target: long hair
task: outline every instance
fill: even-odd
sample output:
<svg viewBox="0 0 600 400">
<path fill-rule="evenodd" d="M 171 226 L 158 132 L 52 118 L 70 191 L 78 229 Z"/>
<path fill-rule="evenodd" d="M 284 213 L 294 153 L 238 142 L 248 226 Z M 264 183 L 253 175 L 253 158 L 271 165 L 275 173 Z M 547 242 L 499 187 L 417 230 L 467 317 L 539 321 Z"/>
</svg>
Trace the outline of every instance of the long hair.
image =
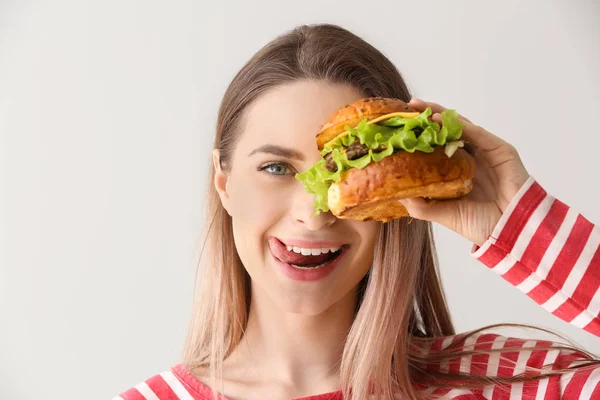
<svg viewBox="0 0 600 400">
<path fill-rule="evenodd" d="M 421 399 L 425 397 L 418 384 L 443 388 L 481 387 L 492 383 L 497 384 L 541 378 L 528 374 L 507 378 L 445 373 L 427 368 L 467 354 L 492 354 L 500 349 L 456 351 L 457 347 L 471 336 L 495 325 L 457 336 L 449 345 L 434 351 L 431 343 L 455 333 L 440 278 L 431 223 L 403 218 L 379 225 L 372 267 L 359 284 L 357 310 L 338 365 L 344 399 L 366 399 L 375 387 L 380 398 L 389 399 L 399 393 L 410 399 Z M 300 80 L 317 80 L 350 85 L 365 97 L 377 96 L 398 98 L 408 102 L 412 96 L 400 73 L 390 60 L 367 42 L 350 32 L 335 25 L 322 24 L 301 26 L 276 38 L 257 52 L 235 76 L 223 97 L 218 115 L 214 147 L 220 151 L 221 168 L 227 172 L 242 127 L 245 110 L 266 91 L 282 84 Z M 241 341 L 246 327 L 251 299 L 250 278 L 242 264 L 235 247 L 231 218 L 225 210 L 213 185 L 215 169 L 211 168 L 207 191 L 206 235 L 198 265 L 194 305 L 183 354 L 183 363 L 191 370 L 201 368 L 208 371 L 214 396 L 218 391 L 217 376 L 222 369 L 223 361 Z M 559 346 L 554 348 L 569 349 L 592 360 L 593 356 L 579 348 Z M 555 343 L 539 342 L 530 349 L 547 349 Z M 566 369 L 553 369 L 550 374 L 556 374 Z M 519 345 L 512 350 L 523 350 Z M 394 296 L 381 296 L 391 292 Z"/>
</svg>

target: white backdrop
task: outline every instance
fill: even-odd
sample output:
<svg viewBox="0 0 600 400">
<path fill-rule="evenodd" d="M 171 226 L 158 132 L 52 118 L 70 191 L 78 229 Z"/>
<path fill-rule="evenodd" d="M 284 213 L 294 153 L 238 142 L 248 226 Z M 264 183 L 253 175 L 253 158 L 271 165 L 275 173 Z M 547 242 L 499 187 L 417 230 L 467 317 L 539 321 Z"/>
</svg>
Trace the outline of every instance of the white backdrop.
<svg viewBox="0 0 600 400">
<path fill-rule="evenodd" d="M 0 1 L 0 399 L 106 399 L 177 362 L 190 313 L 195 253 L 203 221 L 201 209 L 210 161 L 210 147 L 219 100 L 233 75 L 253 53 L 276 35 L 303 23 L 330 22 L 342 25 L 376 45 L 398 65 L 415 95 L 451 107 L 517 146 L 528 169 L 548 191 L 583 213 L 590 220 L 600 224 L 600 191 L 597 117 L 600 106 L 600 9 L 596 1 L 498 1 L 406 2 L 381 0 L 365 8 L 365 2 L 283 1 L 220 2 L 182 1 Z M 562 332 L 590 350 L 600 354 L 600 340 L 559 320 L 469 256 L 470 242 L 440 227 L 435 227 L 444 282 L 458 331 L 503 321 L 535 324 Z M 527 332 L 508 332 L 527 337 Z"/>
</svg>

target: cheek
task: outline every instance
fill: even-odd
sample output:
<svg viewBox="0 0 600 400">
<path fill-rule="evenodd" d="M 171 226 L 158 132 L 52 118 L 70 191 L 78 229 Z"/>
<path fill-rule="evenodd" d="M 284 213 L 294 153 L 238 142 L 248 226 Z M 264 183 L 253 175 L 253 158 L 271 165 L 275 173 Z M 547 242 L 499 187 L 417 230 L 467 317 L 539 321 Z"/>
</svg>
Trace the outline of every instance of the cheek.
<svg viewBox="0 0 600 400">
<path fill-rule="evenodd" d="M 229 209 L 232 217 L 235 240 L 239 255 L 247 268 L 253 268 L 253 265 L 260 265 L 264 263 L 263 257 L 267 250 L 267 233 L 275 226 L 283 220 L 288 213 L 292 193 L 289 189 L 289 184 L 281 183 L 278 179 L 262 176 L 257 172 L 253 171 L 246 174 L 232 174 L 228 185 L 229 201 Z"/>
<path fill-rule="evenodd" d="M 267 176 L 261 176 L 262 173 L 253 171 L 247 174 L 232 174 L 228 189 L 230 206 L 230 210 L 233 218 L 239 218 L 243 220 L 273 221 L 273 219 L 280 217 L 288 210 L 291 201 L 290 197 L 292 193 L 289 189 L 290 184 L 276 178 L 272 178 Z"/>
</svg>

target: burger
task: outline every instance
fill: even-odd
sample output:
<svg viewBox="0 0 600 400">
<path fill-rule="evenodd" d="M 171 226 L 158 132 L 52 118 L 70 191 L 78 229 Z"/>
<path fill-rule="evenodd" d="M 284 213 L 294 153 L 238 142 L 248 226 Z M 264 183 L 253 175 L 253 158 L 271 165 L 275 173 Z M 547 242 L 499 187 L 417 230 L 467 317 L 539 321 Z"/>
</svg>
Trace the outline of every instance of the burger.
<svg viewBox="0 0 600 400">
<path fill-rule="evenodd" d="M 455 199 L 471 192 L 475 166 L 473 147 L 461 139 L 463 127 L 455 110 L 442 111 L 442 125 L 431 120 L 431 107 L 419 113 L 401 99 L 372 97 L 358 100 L 339 109 L 322 125 L 316 137 L 316 143 L 322 158 L 309 169 L 296 175 L 308 193 L 315 195 L 314 206 L 316 213 L 331 211 L 337 218 L 364 221 L 372 220 L 384 222 L 408 216 L 407 210 L 398 200 L 403 198 L 420 197 L 431 199 Z"/>
</svg>

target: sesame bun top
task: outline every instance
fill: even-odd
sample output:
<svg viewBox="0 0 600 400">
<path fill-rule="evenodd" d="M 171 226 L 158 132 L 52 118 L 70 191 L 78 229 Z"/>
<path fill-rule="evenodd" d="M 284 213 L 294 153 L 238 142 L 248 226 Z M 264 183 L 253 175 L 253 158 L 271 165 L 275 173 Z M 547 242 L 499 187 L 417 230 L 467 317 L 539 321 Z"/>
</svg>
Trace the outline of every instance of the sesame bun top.
<svg viewBox="0 0 600 400">
<path fill-rule="evenodd" d="M 316 137 L 319 150 L 322 150 L 325 144 L 335 138 L 341 133 L 345 132 L 345 126 L 355 127 L 362 119 L 372 120 L 385 115 L 393 113 L 412 113 L 416 112 L 407 103 L 399 99 L 378 97 L 372 97 L 358 100 L 339 109 L 331 115 L 327 121 L 322 125 Z"/>
</svg>

